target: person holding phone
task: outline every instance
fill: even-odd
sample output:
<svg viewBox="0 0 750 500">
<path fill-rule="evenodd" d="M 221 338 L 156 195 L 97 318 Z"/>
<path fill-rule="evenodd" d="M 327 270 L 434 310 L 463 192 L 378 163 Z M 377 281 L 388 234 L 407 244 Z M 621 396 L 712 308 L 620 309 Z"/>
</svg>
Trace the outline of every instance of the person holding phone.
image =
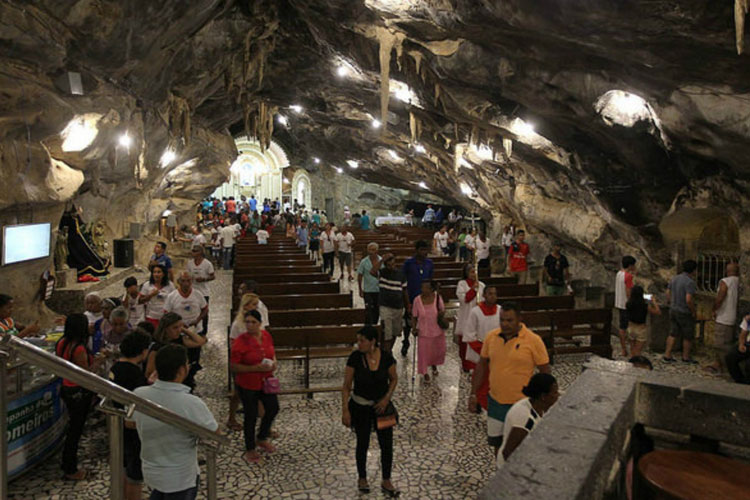
<svg viewBox="0 0 750 500">
<path fill-rule="evenodd" d="M 648 314 L 661 315 L 661 310 L 652 295 L 644 295 L 644 291 L 642 286 L 634 285 L 631 290 L 629 299 L 626 304 L 626 309 L 628 321 L 627 333 L 627 337 L 630 344 L 630 356 L 635 357 L 640 356 L 644 345 L 648 341 L 647 320 Z"/>
</svg>

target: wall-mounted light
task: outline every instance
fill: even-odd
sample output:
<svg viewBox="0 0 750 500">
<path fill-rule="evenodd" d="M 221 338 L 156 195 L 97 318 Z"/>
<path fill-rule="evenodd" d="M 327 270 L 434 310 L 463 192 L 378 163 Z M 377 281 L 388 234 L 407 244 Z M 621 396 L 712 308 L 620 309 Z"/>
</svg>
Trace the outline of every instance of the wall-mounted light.
<svg viewBox="0 0 750 500">
<path fill-rule="evenodd" d="M 303 112 L 303 107 L 300 105 L 295 104 L 290 106 L 290 109 L 296 113 L 299 114 Z"/>
<path fill-rule="evenodd" d="M 163 154 L 161 157 L 160 162 L 160 166 L 163 168 L 167 167 L 170 164 L 176 159 L 176 153 L 172 150 L 168 148 Z"/>
<path fill-rule="evenodd" d="M 347 164 L 353 169 L 357 169 L 359 165 L 357 160 L 347 160 Z"/>
<path fill-rule="evenodd" d="M 343 173 L 343 169 L 339 167 L 335 167 L 336 170 L 339 174 Z"/>
<path fill-rule="evenodd" d="M 62 148 L 63 152 L 73 152 L 82 151 L 93 143 L 98 134 L 97 122 L 102 116 L 98 114 L 92 113 L 74 117 L 66 126 L 61 133 L 63 139 Z"/>
<path fill-rule="evenodd" d="M 339 65 L 336 70 L 337 77 L 338 76 L 343 78 L 349 74 L 349 70 L 346 66 L 342 65 Z"/>
<path fill-rule="evenodd" d="M 277 122 L 280 124 L 284 126 L 287 126 L 288 124 L 288 118 L 285 116 L 281 114 L 277 115 Z"/>
<path fill-rule="evenodd" d="M 427 186 L 424 181 L 420 181 L 418 184 L 419 187 L 423 189 L 427 189 Z"/>
<path fill-rule="evenodd" d="M 380 120 L 376 119 L 373 119 L 371 124 L 374 129 L 377 129 L 381 127 L 381 123 Z"/>
<path fill-rule="evenodd" d="M 118 139 L 118 144 L 122 147 L 128 149 L 132 143 L 132 139 L 126 131 L 125 133 L 121 135 Z"/>
<path fill-rule="evenodd" d="M 316 157 L 313 157 L 313 160 L 315 164 L 320 164 L 320 159 Z"/>
</svg>

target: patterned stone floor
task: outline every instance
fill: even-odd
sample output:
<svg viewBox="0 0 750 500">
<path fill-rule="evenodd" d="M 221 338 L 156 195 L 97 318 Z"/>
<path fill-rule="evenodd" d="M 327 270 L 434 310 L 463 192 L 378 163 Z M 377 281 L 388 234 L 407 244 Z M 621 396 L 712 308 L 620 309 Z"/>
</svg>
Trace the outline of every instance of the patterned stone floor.
<svg viewBox="0 0 750 500">
<path fill-rule="evenodd" d="M 456 346 L 449 342 L 447 359 L 437 379 L 427 384 L 411 382 L 412 361 L 398 356 L 399 384 L 394 399 L 402 420 L 395 432 L 393 480 L 405 499 L 455 499 L 474 498 L 494 470 L 493 459 L 485 443 L 484 416 L 467 413 L 465 403 L 470 380 L 460 373 Z M 380 470 L 378 441 L 373 437 L 369 454 L 368 475 L 374 493 L 360 496 L 356 492 L 355 436 L 340 423 L 340 395 L 328 393 L 309 399 L 298 396 L 281 397 L 281 410 L 274 427 L 282 436 L 275 442 L 279 450 L 256 465 L 249 466 L 240 459 L 243 450 L 241 432 L 230 433 L 232 445 L 221 451 L 218 460 L 220 498 L 255 498 L 328 499 L 383 498 L 378 488 Z M 63 482 L 59 468 L 59 452 L 30 473 L 12 482 L 9 497 L 17 499 L 100 499 L 108 496 L 108 478 L 106 427 L 99 418 L 90 418 L 80 449 L 81 465 L 92 472 L 89 480 L 79 483 Z M 229 319 L 229 296 L 231 272 L 218 271 L 218 280 L 211 283 L 210 341 L 204 349 L 203 360 L 204 370 L 197 375 L 198 394 L 205 400 L 220 422 L 225 422 L 227 413 L 225 332 Z M 326 360 L 312 363 L 312 379 L 315 384 L 330 385 L 343 379 L 343 360 Z M 563 391 L 575 380 L 585 355 L 559 357 L 553 369 Z M 302 372 L 292 361 L 280 367 L 282 385 L 302 384 Z M 682 364 L 669 365 L 652 356 L 656 369 L 706 376 L 699 368 Z M 112 283 L 111 295 L 120 294 L 121 285 Z M 101 296 L 109 296 L 110 287 Z M 346 282 L 341 288 L 349 290 Z M 205 490 L 198 497 L 205 498 Z"/>
</svg>

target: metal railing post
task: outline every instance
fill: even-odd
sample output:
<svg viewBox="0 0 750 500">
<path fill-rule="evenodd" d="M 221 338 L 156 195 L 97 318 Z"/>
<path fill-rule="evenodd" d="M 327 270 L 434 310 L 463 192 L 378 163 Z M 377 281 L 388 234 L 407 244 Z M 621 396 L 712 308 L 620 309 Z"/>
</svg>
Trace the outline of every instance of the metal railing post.
<svg viewBox="0 0 750 500">
<path fill-rule="evenodd" d="M 121 416 L 114 413 L 107 413 L 107 419 L 109 434 L 109 454 L 110 476 L 110 500 L 124 500 L 124 469 L 123 446 L 123 420 Z"/>
<path fill-rule="evenodd" d="M 0 499 L 5 500 L 8 496 L 8 450 L 7 427 L 7 384 L 8 380 L 7 373 L 7 365 L 8 353 L 4 351 L 0 351 Z"/>
<path fill-rule="evenodd" d="M 208 500 L 217 500 L 217 483 L 216 450 L 211 446 L 204 446 L 206 458 L 207 496 Z"/>
</svg>

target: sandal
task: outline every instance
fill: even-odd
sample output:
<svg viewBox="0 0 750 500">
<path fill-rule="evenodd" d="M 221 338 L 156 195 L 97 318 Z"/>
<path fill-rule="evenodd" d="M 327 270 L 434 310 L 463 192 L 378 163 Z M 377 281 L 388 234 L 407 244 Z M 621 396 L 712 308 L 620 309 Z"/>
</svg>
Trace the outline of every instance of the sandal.
<svg viewBox="0 0 750 500">
<path fill-rule="evenodd" d="M 84 469 L 79 469 L 78 471 L 72 474 L 64 474 L 63 479 L 73 481 L 79 481 L 87 479 L 88 475 L 88 471 Z"/>
<path fill-rule="evenodd" d="M 267 453 L 272 453 L 276 451 L 276 447 L 269 442 L 265 441 L 257 442 L 257 446 Z"/>
<path fill-rule="evenodd" d="M 360 479 L 358 482 L 358 491 L 361 493 L 370 493 L 370 488 L 367 479 Z"/>
<path fill-rule="evenodd" d="M 242 457 L 245 462 L 249 464 L 256 464 L 260 462 L 261 458 L 261 456 L 254 450 L 250 451 L 248 451 L 244 453 L 243 453 Z"/>
<path fill-rule="evenodd" d="M 684 363 L 691 364 L 698 364 L 698 361 L 694 359 L 690 358 L 686 359 L 682 358 L 682 362 Z"/>
<path fill-rule="evenodd" d="M 662 357 L 662 360 L 668 363 L 672 363 L 676 362 L 676 359 L 673 357 Z"/>
<path fill-rule="evenodd" d="M 388 497 L 395 498 L 399 497 L 401 492 L 399 490 L 386 488 L 386 487 L 381 485 L 381 489 Z"/>
<path fill-rule="evenodd" d="M 234 421 L 236 422 L 227 422 L 226 425 L 227 428 L 232 431 L 239 431 L 243 430 L 243 425 L 238 422 Z"/>
</svg>

